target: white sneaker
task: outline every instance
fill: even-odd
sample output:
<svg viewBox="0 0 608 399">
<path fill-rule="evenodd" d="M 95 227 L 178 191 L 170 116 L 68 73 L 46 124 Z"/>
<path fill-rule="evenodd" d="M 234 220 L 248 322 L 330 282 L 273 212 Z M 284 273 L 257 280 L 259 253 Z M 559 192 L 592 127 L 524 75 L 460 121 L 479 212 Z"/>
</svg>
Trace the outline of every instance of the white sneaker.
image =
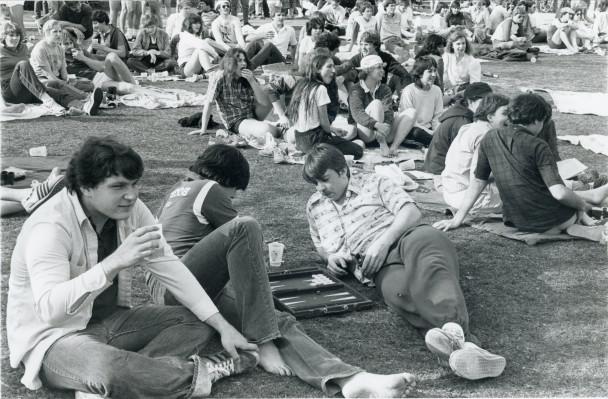
<svg viewBox="0 0 608 399">
<path fill-rule="evenodd" d="M 99 107 L 102 102 L 103 98 L 103 91 L 99 88 L 94 88 L 96 89 L 92 92 L 87 101 L 83 106 L 83 110 L 87 115 L 93 116 L 98 114 Z"/>
<path fill-rule="evenodd" d="M 499 376 L 503 372 L 506 365 L 506 361 L 504 357 L 490 353 L 489 351 L 483 349 L 472 343 L 467 342 L 462 349 L 455 350 L 449 357 L 449 363 L 450 367 L 455 374 L 469 380 L 475 380 Z"/>
<path fill-rule="evenodd" d="M 438 363 L 444 367 L 448 367 L 449 363 L 450 355 L 455 351 L 463 348 L 465 342 L 464 339 L 464 333 L 461 326 L 456 323 L 447 323 L 441 328 L 434 328 L 428 331 L 425 336 L 425 342 L 428 349 L 437 356 Z"/>
</svg>

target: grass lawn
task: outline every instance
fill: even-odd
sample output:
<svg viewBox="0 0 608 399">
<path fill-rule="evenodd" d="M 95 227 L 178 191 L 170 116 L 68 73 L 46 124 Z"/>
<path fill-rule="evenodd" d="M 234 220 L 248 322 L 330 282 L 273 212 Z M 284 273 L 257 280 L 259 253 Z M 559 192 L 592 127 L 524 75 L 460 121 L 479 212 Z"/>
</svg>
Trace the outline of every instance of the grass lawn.
<svg viewBox="0 0 608 399">
<path fill-rule="evenodd" d="M 500 378 L 485 381 L 468 382 L 439 367 L 416 332 L 379 302 L 373 290 L 359 288 L 377 302 L 372 310 L 344 315 L 312 319 L 301 322 L 310 335 L 346 361 L 362 366 L 373 372 L 386 373 L 406 370 L 417 374 L 420 380 L 416 395 L 429 397 L 608 396 L 608 303 L 606 293 L 608 274 L 607 250 L 596 243 L 580 241 L 551 243 L 532 247 L 470 228 L 463 228 L 448 234 L 458 248 L 461 267 L 461 281 L 469 309 L 472 329 L 487 349 L 505 356 L 508 366 Z M 193 107 L 155 111 L 122 107 L 93 118 L 61 118 L 47 117 L 31 121 L 13 121 L 2 125 L 2 156 L 25 156 L 29 147 L 47 145 L 50 155 L 70 155 L 87 136 L 110 134 L 135 148 L 144 158 L 146 167 L 141 198 L 155 212 L 161 198 L 207 144 L 207 138 L 187 136 L 189 129 L 179 127 L 177 120 L 196 111 Z M 237 197 L 236 204 L 241 213 L 255 216 L 263 224 L 266 240 L 279 240 L 286 244 L 286 266 L 290 268 L 320 265 L 308 234 L 304 205 L 314 188 L 303 181 L 299 166 L 275 165 L 270 159 L 259 157 L 256 150 L 246 148 L 244 152 L 251 165 L 252 175 L 249 189 Z M 584 91 L 606 91 L 607 59 L 595 55 L 566 57 L 543 56 L 535 63 L 483 63 L 483 70 L 499 74 L 499 79 L 488 78 L 488 82 L 504 94 L 514 95 L 518 86 Z M 219 397 L 315 397 L 323 394 L 294 378 L 287 379 L 256 371 L 249 374 L 220 382 L 214 387 L 213 395 Z M 73 393 L 47 390 L 31 392 L 19 385 L 22 369 L 12 370 L 9 365 L 4 324 L 2 330 L 2 393 L 4 398 L 72 398 Z M 607 118 L 561 114 L 554 110 L 559 134 L 608 134 Z M 25 216 L 15 216 L 1 220 L 2 242 L 2 311 L 4 315 L 11 252 Z M 562 158 L 574 157 L 604 173 L 608 172 L 607 158 L 575 146 L 560 143 Z M 140 302 L 147 300 L 140 271 L 136 289 Z M 165 86 L 202 90 L 202 84 L 170 83 Z M 425 212 L 426 221 L 430 223 L 441 218 L 440 214 Z"/>
</svg>

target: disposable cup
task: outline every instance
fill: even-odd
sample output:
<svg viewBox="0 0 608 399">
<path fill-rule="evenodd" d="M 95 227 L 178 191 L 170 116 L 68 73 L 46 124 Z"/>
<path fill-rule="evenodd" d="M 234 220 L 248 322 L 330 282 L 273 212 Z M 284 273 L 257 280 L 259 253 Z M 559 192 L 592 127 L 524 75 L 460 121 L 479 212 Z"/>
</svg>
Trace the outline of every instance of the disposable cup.
<svg viewBox="0 0 608 399">
<path fill-rule="evenodd" d="M 160 238 L 159 242 L 160 248 L 155 248 L 147 259 L 149 260 L 154 259 L 160 257 L 164 255 L 164 242 L 165 242 L 162 230 L 162 224 L 156 224 L 152 226 L 157 226 L 161 237 Z"/>
<path fill-rule="evenodd" d="M 351 167 L 353 166 L 354 160 L 354 156 L 352 155 L 345 155 L 345 159 L 348 166 Z"/>
<path fill-rule="evenodd" d="M 269 263 L 271 267 L 280 267 L 283 261 L 283 255 L 285 246 L 281 243 L 277 242 L 273 242 L 268 244 L 269 256 Z"/>
<path fill-rule="evenodd" d="M 34 147 L 29 149 L 29 155 L 33 157 L 45 157 L 48 155 L 48 151 L 46 146 L 40 146 L 38 147 Z"/>
</svg>

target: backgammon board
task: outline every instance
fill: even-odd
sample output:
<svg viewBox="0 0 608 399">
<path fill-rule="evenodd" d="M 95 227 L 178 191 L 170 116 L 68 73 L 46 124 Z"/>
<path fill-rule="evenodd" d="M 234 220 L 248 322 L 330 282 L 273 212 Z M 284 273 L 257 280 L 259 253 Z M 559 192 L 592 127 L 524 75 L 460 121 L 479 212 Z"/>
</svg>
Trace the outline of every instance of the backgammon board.
<svg viewBox="0 0 608 399">
<path fill-rule="evenodd" d="M 341 313 L 371 308 L 373 302 L 356 291 L 351 287 L 337 278 L 318 268 L 303 268 L 269 273 L 270 286 L 276 303 L 278 307 L 293 314 L 297 318 L 308 318 L 331 314 Z"/>
</svg>

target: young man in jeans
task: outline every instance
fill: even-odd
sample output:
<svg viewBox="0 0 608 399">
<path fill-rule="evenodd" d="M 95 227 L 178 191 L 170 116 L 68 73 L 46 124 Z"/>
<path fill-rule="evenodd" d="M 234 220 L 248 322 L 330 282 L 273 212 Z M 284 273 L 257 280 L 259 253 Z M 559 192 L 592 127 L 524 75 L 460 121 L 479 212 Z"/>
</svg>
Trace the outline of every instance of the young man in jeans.
<svg viewBox="0 0 608 399">
<path fill-rule="evenodd" d="M 345 363 L 308 337 L 292 316 L 275 310 L 268 280 L 266 263 L 264 259 L 265 246 L 261 226 L 254 218 L 239 216 L 231 203 L 238 190 L 245 190 L 249 182 L 249 164 L 240 151 L 227 145 L 219 144 L 210 146 L 198 157 L 182 181 L 175 184 L 166 196 L 159 213 L 165 238 L 176 254 L 215 301 L 223 315 L 237 327 L 249 341 L 258 344 L 261 367 L 270 373 L 287 376 L 293 375 L 330 395 L 340 392 L 346 397 L 364 397 L 369 396 L 388 397 L 404 395 L 413 381 L 413 376 L 409 374 L 376 375 L 365 372 L 360 368 Z M 149 273 L 146 280 L 157 303 L 176 304 L 174 295 L 161 287 L 156 277 Z M 230 288 L 225 286 L 230 280 Z"/>
</svg>

